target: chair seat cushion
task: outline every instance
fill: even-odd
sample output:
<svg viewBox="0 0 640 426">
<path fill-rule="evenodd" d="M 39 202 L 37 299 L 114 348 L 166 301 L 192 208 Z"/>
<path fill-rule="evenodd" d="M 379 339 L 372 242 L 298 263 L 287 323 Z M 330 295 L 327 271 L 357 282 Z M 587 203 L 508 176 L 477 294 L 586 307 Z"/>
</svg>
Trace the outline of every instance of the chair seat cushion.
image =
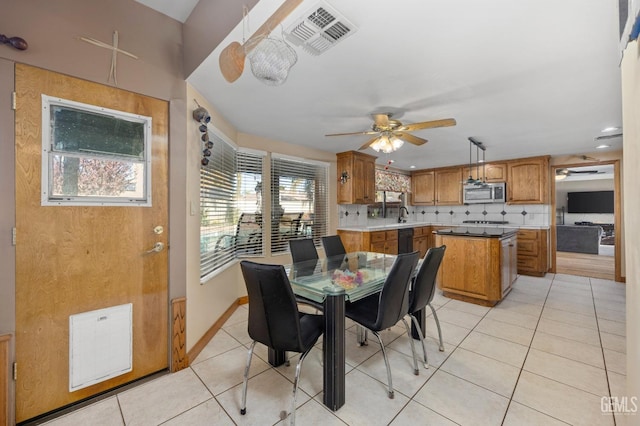
<svg viewBox="0 0 640 426">
<path fill-rule="evenodd" d="M 307 349 L 315 344 L 324 331 L 324 317 L 320 315 L 300 313 L 300 320 L 301 336 L 300 336 L 303 346 L 303 353 Z"/>
<path fill-rule="evenodd" d="M 379 303 L 379 294 L 374 294 L 353 303 L 347 303 L 345 307 L 345 316 L 373 331 L 380 331 L 375 329 L 378 315 Z"/>
</svg>

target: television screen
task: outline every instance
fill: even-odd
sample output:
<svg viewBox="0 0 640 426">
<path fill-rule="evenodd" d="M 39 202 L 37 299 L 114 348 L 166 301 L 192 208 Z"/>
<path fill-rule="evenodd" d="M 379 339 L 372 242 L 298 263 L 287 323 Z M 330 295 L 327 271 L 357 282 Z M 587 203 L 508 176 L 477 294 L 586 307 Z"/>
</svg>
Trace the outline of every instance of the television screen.
<svg viewBox="0 0 640 426">
<path fill-rule="evenodd" d="M 568 213 L 614 213 L 614 191 L 594 191 L 590 192 L 568 192 Z"/>
</svg>

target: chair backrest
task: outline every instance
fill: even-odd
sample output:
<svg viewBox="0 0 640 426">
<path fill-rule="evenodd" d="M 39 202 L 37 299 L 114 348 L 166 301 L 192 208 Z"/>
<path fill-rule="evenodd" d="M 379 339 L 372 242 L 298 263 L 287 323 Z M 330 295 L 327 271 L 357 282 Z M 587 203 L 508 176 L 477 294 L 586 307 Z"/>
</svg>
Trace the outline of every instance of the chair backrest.
<svg viewBox="0 0 640 426">
<path fill-rule="evenodd" d="M 344 246 L 339 235 L 333 235 L 329 236 L 322 236 L 322 243 L 324 248 L 325 254 L 327 257 L 346 254 L 346 251 Z"/>
<path fill-rule="evenodd" d="M 333 235 L 329 236 L 322 236 L 322 242 L 327 260 L 327 265 L 328 269 L 337 269 L 342 265 L 346 251 L 344 246 L 339 235 Z"/>
<path fill-rule="evenodd" d="M 395 260 L 388 274 L 380 294 L 378 313 L 375 326 L 376 329 L 380 330 L 391 327 L 407 314 L 409 302 L 409 291 L 410 281 L 419 259 L 419 252 L 415 251 L 410 253 L 399 254 Z"/>
<path fill-rule="evenodd" d="M 313 239 L 309 238 L 303 239 L 295 239 L 289 240 L 289 246 L 292 258 L 293 263 L 296 263 L 305 261 L 318 260 L 319 258 L 317 250 L 313 241 Z"/>
<path fill-rule="evenodd" d="M 433 300 L 435 292 L 435 283 L 437 274 L 446 249 L 445 245 L 434 248 L 430 248 L 427 252 L 415 279 L 410 299 L 409 313 L 413 313 L 422 309 Z"/>
<path fill-rule="evenodd" d="M 269 265 L 246 261 L 240 263 L 248 294 L 249 306 L 248 333 L 252 339 L 276 350 L 303 352 L 304 348 L 301 339 L 299 313 L 294 295 L 283 265 Z"/>
<path fill-rule="evenodd" d="M 313 274 L 317 266 L 319 257 L 312 238 L 301 239 L 289 240 L 289 245 L 293 264 L 293 271 L 296 277 L 305 276 L 309 276 Z"/>
</svg>

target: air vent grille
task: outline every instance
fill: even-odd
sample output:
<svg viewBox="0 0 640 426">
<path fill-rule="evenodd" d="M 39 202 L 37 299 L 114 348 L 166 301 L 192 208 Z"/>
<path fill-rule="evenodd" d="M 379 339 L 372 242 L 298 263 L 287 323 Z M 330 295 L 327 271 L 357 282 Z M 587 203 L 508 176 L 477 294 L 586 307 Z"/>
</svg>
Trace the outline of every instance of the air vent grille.
<svg viewBox="0 0 640 426">
<path fill-rule="evenodd" d="M 287 39 L 295 45 L 302 46 L 304 50 L 313 55 L 319 55 L 350 35 L 354 33 L 357 29 L 354 25 L 332 7 L 324 1 L 322 1 L 293 22 L 285 32 Z"/>
<path fill-rule="evenodd" d="M 329 24 L 335 20 L 334 16 L 323 8 L 318 6 L 318 9 L 309 16 L 308 20 L 316 25 L 320 28 L 323 29 Z"/>
</svg>

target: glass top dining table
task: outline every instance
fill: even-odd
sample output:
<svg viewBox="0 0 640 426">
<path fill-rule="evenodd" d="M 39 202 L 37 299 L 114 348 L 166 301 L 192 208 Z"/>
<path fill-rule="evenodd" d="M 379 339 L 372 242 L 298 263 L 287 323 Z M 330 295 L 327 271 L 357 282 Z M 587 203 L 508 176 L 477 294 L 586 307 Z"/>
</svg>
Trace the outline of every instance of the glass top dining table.
<svg viewBox="0 0 640 426">
<path fill-rule="evenodd" d="M 325 333 L 323 339 L 323 403 L 330 409 L 335 411 L 345 404 L 345 305 L 381 291 L 387 276 L 396 258 L 395 255 L 371 252 L 354 252 L 342 255 L 321 259 L 290 264 L 285 266 L 292 288 L 300 303 L 307 302 L 323 309 L 325 321 Z M 272 365 L 279 365 L 287 360 L 285 354 L 270 350 L 269 360 Z"/>
<path fill-rule="evenodd" d="M 388 273 L 396 258 L 395 255 L 371 252 L 354 252 L 322 259 L 300 262 L 285 266 L 290 281 L 295 294 L 318 303 L 322 303 L 328 295 L 344 292 L 345 300 L 353 302 L 380 291 Z"/>
</svg>

